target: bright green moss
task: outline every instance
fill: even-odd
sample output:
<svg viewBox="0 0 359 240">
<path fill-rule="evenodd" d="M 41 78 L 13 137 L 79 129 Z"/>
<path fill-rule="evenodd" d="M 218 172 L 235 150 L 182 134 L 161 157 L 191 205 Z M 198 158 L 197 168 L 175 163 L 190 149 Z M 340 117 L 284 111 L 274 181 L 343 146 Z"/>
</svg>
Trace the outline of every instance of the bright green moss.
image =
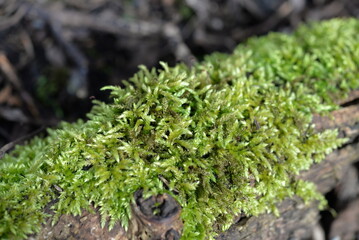
<svg viewBox="0 0 359 240">
<path fill-rule="evenodd" d="M 348 91 L 359 87 L 359 21 L 354 19 L 341 20 L 337 19 L 302 27 L 294 35 L 275 34 L 251 40 L 236 49 L 232 55 L 213 54 L 191 69 L 181 65 L 171 68 L 164 64 L 162 70 L 149 70 L 143 67 L 124 87 L 105 87 L 112 91 L 113 102 L 109 105 L 97 101 L 86 122 L 80 121 L 74 124 L 64 123 L 56 130 L 49 130 L 49 136 L 43 139 L 36 138 L 24 146 L 20 146 L 0 160 L 0 237 L 6 239 L 24 238 L 26 234 L 36 232 L 45 216 L 41 211 L 53 198 L 58 200 L 53 207 L 58 214 L 66 213 L 79 214 L 92 203 L 100 207 L 103 219 L 110 215 L 111 226 L 119 219 L 126 225 L 130 218 L 130 206 L 135 190 L 142 189 L 147 196 L 166 192 L 175 197 L 183 207 L 182 216 L 184 223 L 183 239 L 200 239 L 213 237 L 216 232 L 227 229 L 235 215 L 240 212 L 250 215 L 255 215 L 265 212 L 276 212 L 275 204 L 285 198 L 297 194 L 305 200 L 323 199 L 312 184 L 295 180 L 295 176 L 323 158 L 345 140 L 337 138 L 337 130 L 315 132 L 311 122 L 313 113 L 325 113 L 336 108 L 333 100 L 344 96 Z"/>
</svg>

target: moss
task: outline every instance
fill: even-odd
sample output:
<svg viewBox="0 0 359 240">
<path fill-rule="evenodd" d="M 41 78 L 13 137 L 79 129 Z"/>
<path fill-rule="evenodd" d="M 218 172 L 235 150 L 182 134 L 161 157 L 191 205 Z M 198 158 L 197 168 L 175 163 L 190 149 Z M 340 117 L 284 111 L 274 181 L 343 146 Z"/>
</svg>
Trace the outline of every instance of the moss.
<svg viewBox="0 0 359 240">
<path fill-rule="evenodd" d="M 111 91 L 112 104 L 97 102 L 88 116 L 88 120 L 71 124 L 63 122 L 57 130 L 49 129 L 49 136 L 43 139 L 35 138 L 25 146 L 20 146 L 0 160 L 0 236 L 4 239 L 22 239 L 28 234 L 37 232 L 46 215 L 41 211 L 51 200 L 58 199 L 53 208 L 58 215 L 65 213 L 80 214 L 82 209 L 89 209 L 90 203 L 100 207 L 104 224 L 109 215 L 111 226 L 120 219 L 125 228 L 130 218 L 130 207 L 135 190 L 143 189 L 146 197 L 152 194 L 168 193 L 177 199 L 183 208 L 181 217 L 184 221 L 183 239 L 200 239 L 213 237 L 216 233 L 229 227 L 235 214 L 241 212 L 251 216 L 266 212 L 276 212 L 275 203 L 296 194 L 306 201 L 324 200 L 311 183 L 294 180 L 300 171 L 308 169 L 313 163 L 321 161 L 326 155 L 343 143 L 345 139 L 338 139 L 336 130 L 316 132 L 311 122 L 313 113 L 325 114 L 336 108 L 334 100 L 359 87 L 359 21 L 354 19 L 337 19 L 301 27 L 292 35 L 273 33 L 266 37 L 254 38 L 236 48 L 232 55 L 216 54 L 209 56 L 201 63 L 190 69 L 181 64 L 171 68 L 162 62 L 162 70 L 149 70 L 144 67 L 121 88 L 113 86 L 103 88 Z"/>
</svg>

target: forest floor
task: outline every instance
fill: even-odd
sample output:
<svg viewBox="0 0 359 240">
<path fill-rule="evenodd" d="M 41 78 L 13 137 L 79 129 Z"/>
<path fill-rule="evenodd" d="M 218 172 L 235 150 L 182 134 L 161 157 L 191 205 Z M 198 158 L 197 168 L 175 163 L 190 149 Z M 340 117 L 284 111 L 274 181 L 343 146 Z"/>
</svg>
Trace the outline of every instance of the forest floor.
<svg viewBox="0 0 359 240">
<path fill-rule="evenodd" d="M 90 111 L 94 99 L 106 101 L 108 93 L 98 90 L 104 85 L 120 85 L 123 80 L 132 76 L 141 64 L 150 67 L 159 67 L 159 61 L 167 61 L 171 67 L 180 61 L 188 65 L 202 60 L 204 56 L 216 51 L 231 53 L 235 46 L 250 37 L 264 35 L 272 31 L 289 33 L 302 23 L 338 17 L 359 17 L 359 0 L 182 0 L 63 0 L 59 1 L 47 0 L 0 0 L 0 151 L 5 152 L 10 151 L 13 147 L 38 134 L 46 135 L 44 129 L 55 126 L 61 121 L 74 121 L 80 118 L 86 118 L 86 113 Z M 335 231 L 343 231 L 343 227 L 359 240 L 359 200 L 358 165 L 348 169 L 348 174 L 337 187 L 327 195 L 330 205 L 337 213 L 337 217 L 328 211 L 322 213 L 321 225 L 316 227 L 317 235 L 313 234 L 313 239 L 324 239 L 320 236 L 336 236 Z"/>
</svg>

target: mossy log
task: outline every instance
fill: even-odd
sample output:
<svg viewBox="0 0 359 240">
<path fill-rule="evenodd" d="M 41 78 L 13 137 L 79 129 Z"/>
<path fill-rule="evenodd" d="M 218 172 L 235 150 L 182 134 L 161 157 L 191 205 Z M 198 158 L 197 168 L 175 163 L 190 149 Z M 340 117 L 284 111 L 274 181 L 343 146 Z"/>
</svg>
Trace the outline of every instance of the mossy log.
<svg viewBox="0 0 359 240">
<path fill-rule="evenodd" d="M 124 231 L 119 222 L 110 232 L 106 227 L 102 228 L 100 222 L 101 218 L 99 212 L 91 213 L 84 211 L 81 216 L 62 215 L 58 223 L 52 226 L 50 218 L 40 232 L 34 239 L 122 239 L 179 239 L 179 234 L 183 225 L 180 218 L 180 206 L 168 195 L 154 196 L 146 200 L 142 199 L 140 193 L 136 192 L 137 205 L 131 205 L 134 217 L 131 221 L 129 231 Z M 359 160 L 359 91 L 353 91 L 346 100 L 340 104 L 344 107 L 332 112 L 330 116 L 315 116 L 313 121 L 318 130 L 333 128 L 338 128 L 341 136 L 350 138 L 347 144 L 327 156 L 325 160 L 313 166 L 310 170 L 302 172 L 299 177 L 315 183 L 321 193 L 325 194 L 337 185 L 348 166 Z M 317 224 L 320 218 L 317 203 L 306 205 L 298 198 L 284 200 L 277 206 L 281 216 L 276 216 L 272 214 L 263 214 L 255 217 L 239 216 L 230 228 L 215 239 L 219 240 L 248 239 L 304 239 L 312 237 L 313 226 Z M 161 216 L 151 216 L 151 210 L 157 202 L 163 204 Z"/>
<path fill-rule="evenodd" d="M 112 102 L 108 103 L 98 102 L 88 115 L 88 120 L 62 124 L 57 130 L 49 129 L 47 138 L 35 138 L 24 146 L 19 146 L 0 160 L 0 231 L 0 237 L 22 240 L 32 233 L 35 239 L 198 239 L 284 238 L 298 234 L 298 227 L 304 228 L 318 219 L 316 207 L 325 207 L 324 192 L 328 191 L 339 177 L 340 168 L 358 157 L 358 93 L 353 90 L 358 89 L 359 23 L 357 19 L 337 19 L 299 28 L 293 35 L 276 34 L 249 40 L 246 44 L 238 46 L 232 55 L 214 54 L 190 68 L 182 64 L 171 67 L 163 63 L 160 70 L 143 68 L 122 87 L 112 86 L 103 88 L 111 91 Z M 339 107 L 337 102 L 346 97 Z"/>
<path fill-rule="evenodd" d="M 321 193 L 325 194 L 335 187 L 346 172 L 347 168 L 355 162 L 359 161 L 359 91 L 353 91 L 348 99 L 342 102 L 342 108 L 332 112 L 330 116 L 325 117 L 316 115 L 314 119 L 314 123 L 317 129 L 334 128 L 339 128 L 340 134 L 351 139 L 348 143 L 339 149 L 328 155 L 324 161 L 315 165 L 309 170 L 301 173 L 300 178 L 314 182 Z M 280 217 L 277 217 L 272 214 L 263 214 L 257 217 L 244 217 L 234 224 L 224 233 L 217 238 L 223 240 L 240 239 L 311 239 L 313 235 L 313 228 L 318 222 L 320 218 L 317 204 L 314 203 L 308 206 L 304 205 L 299 199 L 288 199 L 279 204 Z"/>
</svg>

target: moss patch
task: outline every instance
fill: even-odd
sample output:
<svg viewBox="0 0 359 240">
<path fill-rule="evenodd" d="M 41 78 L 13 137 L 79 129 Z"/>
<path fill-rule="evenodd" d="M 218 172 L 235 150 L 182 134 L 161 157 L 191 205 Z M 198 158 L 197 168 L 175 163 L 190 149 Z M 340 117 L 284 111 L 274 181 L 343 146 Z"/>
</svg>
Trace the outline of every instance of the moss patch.
<svg viewBox="0 0 359 240">
<path fill-rule="evenodd" d="M 311 122 L 313 113 L 324 113 L 337 108 L 333 101 L 359 86 L 359 21 L 354 19 L 336 19 L 299 28 L 294 34 L 288 35 L 273 33 L 268 36 L 249 40 L 246 44 L 238 46 L 232 55 L 213 54 L 191 69 L 183 65 L 170 68 L 163 62 L 161 70 L 143 68 L 122 88 L 113 86 L 104 88 L 112 91 L 112 104 L 97 102 L 88 116 L 88 120 L 71 124 L 63 122 L 57 130 L 48 129 L 49 136 L 43 139 L 35 138 L 25 146 L 20 146 L 0 160 L 0 238 L 23 239 L 28 234 L 37 232 L 45 217 L 42 210 L 53 198 L 58 200 L 53 208 L 58 215 L 65 213 L 80 214 L 82 209 L 89 209 L 90 203 L 100 207 L 104 225 L 106 217 L 110 216 L 110 226 L 119 220 L 126 226 L 130 218 L 130 206 L 135 190 L 143 189 L 145 196 L 163 193 L 170 193 L 183 207 L 182 216 L 184 227 L 182 239 L 200 239 L 213 237 L 216 233 L 229 227 L 235 214 L 241 212 L 251 216 L 266 212 L 276 212 L 275 204 L 285 198 L 297 194 L 306 201 L 324 200 L 311 183 L 295 180 L 295 176 L 323 158 L 345 141 L 337 138 L 337 130 L 315 132 Z"/>
</svg>

